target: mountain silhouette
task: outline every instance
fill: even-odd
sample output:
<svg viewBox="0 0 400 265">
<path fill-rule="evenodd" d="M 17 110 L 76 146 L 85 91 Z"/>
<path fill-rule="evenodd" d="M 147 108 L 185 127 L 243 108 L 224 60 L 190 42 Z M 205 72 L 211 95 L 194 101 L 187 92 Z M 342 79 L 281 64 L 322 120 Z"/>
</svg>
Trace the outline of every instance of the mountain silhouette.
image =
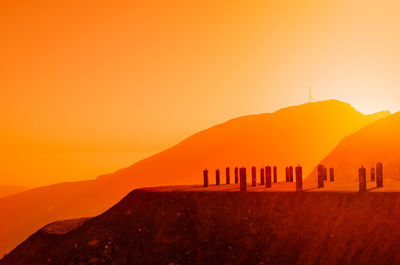
<svg viewBox="0 0 400 265">
<path fill-rule="evenodd" d="M 19 193 L 28 189 L 28 188 L 21 186 L 15 186 L 3 185 L 5 186 L 0 186 L 0 198 L 3 197 L 14 194 Z"/>
<path fill-rule="evenodd" d="M 207 167 L 210 171 L 210 184 L 214 183 L 215 169 L 238 166 L 258 166 L 274 165 L 278 166 L 278 180 L 284 180 L 284 166 L 302 164 L 305 175 L 338 144 L 343 137 L 355 132 L 366 125 L 389 114 L 387 111 L 371 115 L 364 115 L 356 110 L 349 104 L 334 100 L 329 100 L 285 108 L 272 113 L 245 116 L 231 120 L 195 134 L 189 137 L 171 148 L 138 162 L 131 166 L 111 174 L 101 176 L 94 180 L 58 184 L 34 189 L 0 199 L 0 253 L 8 252 L 34 232 L 52 221 L 97 215 L 113 205 L 132 190 L 139 187 L 181 184 L 198 184 L 202 182 L 202 170 Z"/>
<path fill-rule="evenodd" d="M 321 162 L 323 164 L 327 166 L 332 166 L 336 168 L 336 180 L 343 182 L 358 182 L 358 169 L 363 165 L 367 170 L 367 179 L 370 179 L 370 167 L 376 167 L 377 162 L 383 162 L 384 179 L 396 180 L 400 180 L 400 112 L 391 115 L 376 121 L 366 126 L 355 133 L 344 138 Z M 316 178 L 316 169 L 311 174 L 310 178 Z"/>
</svg>

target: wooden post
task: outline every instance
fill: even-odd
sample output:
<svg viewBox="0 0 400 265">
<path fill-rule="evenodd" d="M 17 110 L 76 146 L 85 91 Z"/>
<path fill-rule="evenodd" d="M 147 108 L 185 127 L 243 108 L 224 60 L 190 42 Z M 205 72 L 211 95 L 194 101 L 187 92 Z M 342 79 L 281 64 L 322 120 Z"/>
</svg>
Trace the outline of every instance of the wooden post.
<svg viewBox="0 0 400 265">
<path fill-rule="evenodd" d="M 293 182 L 294 181 L 293 174 L 293 168 L 291 165 L 289 168 L 289 182 Z"/>
<path fill-rule="evenodd" d="M 376 181 L 377 187 L 383 187 L 383 168 L 382 163 L 378 162 L 376 166 Z"/>
<path fill-rule="evenodd" d="M 246 168 L 240 168 L 240 191 L 247 191 L 247 187 L 246 172 Z"/>
<path fill-rule="evenodd" d="M 299 165 L 298 165 L 295 170 L 296 170 L 296 191 L 298 192 L 302 192 L 303 190 L 302 173 L 302 167 Z"/>
<path fill-rule="evenodd" d="M 235 184 L 238 184 L 239 182 L 239 171 L 238 167 L 235 167 L 234 171 L 235 177 Z"/>
<path fill-rule="evenodd" d="M 286 182 L 289 182 L 289 168 L 287 167 L 286 166 L 285 171 Z"/>
<path fill-rule="evenodd" d="M 218 168 L 216 171 L 216 185 L 220 185 L 220 171 Z"/>
<path fill-rule="evenodd" d="M 375 181 L 375 168 L 372 167 L 370 173 L 370 181 Z"/>
<path fill-rule="evenodd" d="M 273 168 L 273 172 L 274 176 L 273 174 L 273 179 L 274 183 L 277 183 L 277 168 L 275 165 Z"/>
<path fill-rule="evenodd" d="M 332 166 L 329 171 L 330 171 L 330 182 L 334 182 L 334 169 Z"/>
<path fill-rule="evenodd" d="M 203 171 L 204 185 L 204 187 L 208 187 L 208 171 L 209 170 L 205 169 Z"/>
<path fill-rule="evenodd" d="M 323 188 L 324 186 L 324 182 L 323 169 L 323 165 L 319 164 L 318 167 L 318 188 Z"/>
<path fill-rule="evenodd" d="M 226 184 L 230 184 L 230 169 L 228 166 L 226 169 Z"/>
<path fill-rule="evenodd" d="M 264 170 L 263 166 L 260 170 L 260 184 L 263 185 L 264 185 Z"/>
<path fill-rule="evenodd" d="M 256 186 L 256 167 L 253 166 L 252 169 L 252 185 L 253 187 Z"/>
<path fill-rule="evenodd" d="M 359 170 L 359 191 L 362 192 L 366 192 L 366 170 L 362 165 L 361 168 Z"/>
<path fill-rule="evenodd" d="M 271 175 L 272 177 L 271 171 L 271 167 L 269 166 L 268 165 L 265 169 L 265 174 L 266 178 L 265 185 L 266 188 L 271 188 L 272 184 L 271 183 Z"/>
</svg>

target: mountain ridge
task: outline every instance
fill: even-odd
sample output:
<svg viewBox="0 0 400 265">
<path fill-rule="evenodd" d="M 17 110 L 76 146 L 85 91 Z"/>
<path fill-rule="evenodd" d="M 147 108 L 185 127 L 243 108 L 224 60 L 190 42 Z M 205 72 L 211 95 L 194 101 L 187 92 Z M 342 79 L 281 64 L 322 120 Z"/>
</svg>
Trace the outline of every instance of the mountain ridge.
<svg viewBox="0 0 400 265">
<path fill-rule="evenodd" d="M 393 180 L 400 180 L 400 150 L 400 142 L 397 137 L 400 133 L 400 111 L 391 115 L 375 121 L 367 125 L 356 132 L 345 137 L 339 143 L 325 158 L 321 160 L 321 164 L 330 165 L 338 168 L 338 181 L 357 181 L 357 170 L 362 165 L 367 168 L 367 177 L 369 180 L 370 170 L 371 167 L 375 167 L 377 162 L 382 162 L 384 170 L 384 178 L 389 178 Z M 310 175 L 311 179 L 317 177 L 315 168 Z"/>
<path fill-rule="evenodd" d="M 0 227 L 0 252 L 9 251 L 29 235 L 43 226 L 54 221 L 89 216 L 96 216 L 119 201 L 122 197 L 135 188 L 153 186 L 183 184 L 199 184 L 202 180 L 201 172 L 206 166 L 210 171 L 212 181 L 215 168 L 223 169 L 227 166 L 256 166 L 277 165 L 279 169 L 278 178 L 282 181 L 284 166 L 302 164 L 305 176 L 345 136 L 365 126 L 379 116 L 364 115 L 353 108 L 350 104 L 333 100 L 310 103 L 289 107 L 274 113 L 258 114 L 236 118 L 193 134 L 176 145 L 159 153 L 113 173 L 100 176 L 93 180 L 50 185 L 0 199 L 0 219 L 3 223 Z"/>
</svg>

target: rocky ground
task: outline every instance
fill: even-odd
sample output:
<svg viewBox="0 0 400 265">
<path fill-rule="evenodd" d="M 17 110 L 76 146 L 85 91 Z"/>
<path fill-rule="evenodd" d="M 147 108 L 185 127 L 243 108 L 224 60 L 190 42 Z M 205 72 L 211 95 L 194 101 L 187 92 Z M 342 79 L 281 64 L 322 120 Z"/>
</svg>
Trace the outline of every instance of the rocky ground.
<svg viewBox="0 0 400 265">
<path fill-rule="evenodd" d="M 400 254 L 397 249 L 400 236 L 400 193 L 376 189 L 366 193 L 329 191 L 321 192 L 310 187 L 308 191 L 301 193 L 292 192 L 292 184 L 282 183 L 280 188 L 276 185 L 274 190 L 267 192 L 261 187 L 253 188 L 255 192 L 238 192 L 235 185 L 212 186 L 208 189 L 196 186 L 143 189 L 133 191 L 119 203 L 103 214 L 94 218 L 66 222 L 65 227 L 60 223 L 41 229 L 0 261 L 0 265 L 37 264 L 180 264 L 400 264 Z"/>
</svg>

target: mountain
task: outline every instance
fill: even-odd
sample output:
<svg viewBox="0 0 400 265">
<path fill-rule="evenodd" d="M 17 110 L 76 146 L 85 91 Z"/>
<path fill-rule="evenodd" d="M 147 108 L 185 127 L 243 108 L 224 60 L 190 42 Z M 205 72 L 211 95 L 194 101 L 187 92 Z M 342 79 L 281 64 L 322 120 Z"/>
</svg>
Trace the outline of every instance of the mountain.
<svg viewBox="0 0 400 265">
<path fill-rule="evenodd" d="M 279 180 L 284 179 L 284 166 L 301 164 L 304 168 L 304 175 L 308 174 L 318 162 L 336 146 L 342 138 L 358 130 L 371 122 L 390 114 L 383 112 L 372 115 L 363 115 L 348 104 L 334 100 L 329 100 L 285 108 L 272 113 L 244 116 L 213 127 L 195 134 L 171 148 L 112 174 L 101 176 L 94 180 L 58 184 L 34 189 L 18 194 L 0 198 L 0 253 L 9 251 L 35 231 L 52 221 L 88 216 L 96 216 L 117 202 L 130 191 L 138 187 L 180 184 L 197 184 L 202 182 L 202 170 L 206 168 L 210 169 L 210 182 L 214 183 L 214 170 L 218 167 L 223 170 L 226 166 L 247 166 L 277 165 L 279 169 Z"/>
<path fill-rule="evenodd" d="M 0 198 L 3 197 L 13 194 L 19 193 L 28 189 L 28 188 L 21 186 L 15 186 L 3 185 L 5 186 L 0 186 Z"/>
<path fill-rule="evenodd" d="M 33 235 L 0 261 L 0 265 L 43 265 L 112 264 L 116 265 L 139 264 L 335 264 L 400 264 L 397 239 L 400 234 L 400 229 L 397 221 L 400 217 L 400 198 L 397 193 L 377 192 L 361 194 L 357 193 L 307 192 L 303 193 L 287 192 L 216 192 L 143 189 L 133 191 L 119 203 L 101 215 L 91 219 L 83 219 L 58 222 L 47 226 Z"/>
<path fill-rule="evenodd" d="M 125 176 L 136 175 L 141 177 L 135 181 L 144 185 L 156 186 L 161 184 L 169 184 L 171 180 L 175 183 L 192 184 L 201 182 L 201 169 L 206 168 L 212 170 L 211 176 L 216 168 L 223 169 L 227 166 L 233 167 L 237 165 L 249 167 L 269 164 L 278 166 L 280 179 L 284 179 L 284 166 L 302 164 L 306 176 L 312 170 L 319 158 L 328 154 L 339 142 L 343 137 L 356 131 L 371 122 L 391 114 L 387 112 L 382 112 L 371 115 L 363 115 L 348 104 L 338 101 L 330 100 L 286 108 L 273 113 L 246 116 L 235 119 L 198 133 L 186 139 L 176 146 L 149 158 L 141 161 L 128 168 L 119 171 L 111 175 L 100 177 L 105 179 L 109 178 L 120 181 L 132 181 Z M 164 175 L 168 175 L 168 183 L 159 178 Z"/>
<path fill-rule="evenodd" d="M 323 165 L 332 166 L 336 168 L 336 177 L 337 181 L 346 182 L 353 182 L 358 181 L 358 170 L 362 164 L 367 170 L 367 179 L 369 179 L 370 173 L 370 168 L 375 166 L 378 161 L 383 162 L 384 179 L 395 180 L 400 181 L 400 112 L 394 114 L 376 121 L 368 125 L 356 132 L 344 138 L 321 162 Z M 310 178 L 316 178 L 316 168 L 312 173 Z"/>
</svg>

